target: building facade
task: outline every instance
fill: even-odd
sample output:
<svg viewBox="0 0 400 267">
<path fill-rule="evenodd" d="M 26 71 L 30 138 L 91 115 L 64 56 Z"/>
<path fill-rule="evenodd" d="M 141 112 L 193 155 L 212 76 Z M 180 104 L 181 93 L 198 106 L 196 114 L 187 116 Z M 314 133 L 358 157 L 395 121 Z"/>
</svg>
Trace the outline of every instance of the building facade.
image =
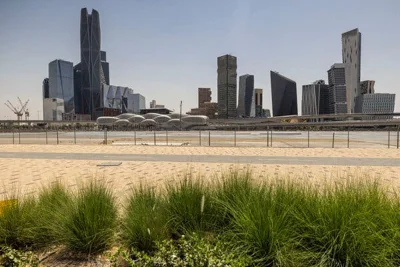
<svg viewBox="0 0 400 267">
<path fill-rule="evenodd" d="M 217 83 L 218 105 L 218 116 L 221 118 L 233 118 L 237 117 L 237 57 L 230 55 L 226 55 L 218 57 L 217 62 Z"/>
<path fill-rule="evenodd" d="M 254 90 L 255 100 L 255 116 L 258 117 L 262 117 L 263 111 L 263 89 L 257 88 Z"/>
<path fill-rule="evenodd" d="M 329 114 L 343 114 L 348 113 L 347 102 L 347 98 L 346 75 L 346 70 L 349 65 L 342 63 L 337 63 L 332 65 L 328 72 L 329 94 Z"/>
<path fill-rule="evenodd" d="M 329 88 L 323 80 L 319 80 L 311 84 L 302 86 L 302 115 L 312 115 L 329 114 Z"/>
<path fill-rule="evenodd" d="M 104 74 L 102 70 L 101 59 L 101 35 L 99 13 L 93 9 L 92 14 L 88 14 L 87 8 L 83 8 L 81 11 L 80 32 L 81 63 L 80 67 L 82 78 L 81 77 L 82 103 L 81 110 L 83 114 L 91 114 L 93 120 L 95 116 L 95 108 L 100 107 L 101 99 L 101 84 L 105 82 Z"/>
<path fill-rule="evenodd" d="M 209 102 L 211 102 L 212 98 L 211 97 L 212 91 L 211 93 L 211 88 L 198 88 L 198 107 L 201 108 L 204 106 L 204 103 Z"/>
<path fill-rule="evenodd" d="M 347 113 L 354 113 L 355 109 L 355 104 L 357 96 L 361 95 L 360 83 L 361 63 L 361 34 L 357 28 L 350 31 L 346 32 L 342 34 L 342 62 L 347 64 L 346 73 L 345 72 L 346 86 L 347 109 Z"/>
<path fill-rule="evenodd" d="M 366 94 L 374 94 L 375 92 L 375 87 L 374 89 L 375 83 L 375 81 L 371 80 L 367 80 L 360 82 L 360 89 L 361 95 Z"/>
<path fill-rule="evenodd" d="M 241 117 L 254 117 L 255 115 L 255 109 L 254 88 L 254 76 L 252 75 L 247 74 L 239 77 L 239 95 L 237 111 L 237 115 Z"/>
<path fill-rule="evenodd" d="M 125 113 L 134 108 L 130 107 L 129 104 L 128 97 L 133 94 L 133 89 L 126 87 L 110 85 L 103 83 L 102 86 L 101 90 L 101 94 L 102 98 L 101 97 L 100 107 L 103 108 L 112 108 L 121 110 L 122 113 Z"/>
<path fill-rule="evenodd" d="M 297 95 L 296 82 L 276 72 L 272 71 L 270 72 L 271 78 L 271 83 L 272 105 L 273 115 L 274 117 L 279 116 L 298 115 L 297 102 Z"/>
<path fill-rule="evenodd" d="M 65 112 L 70 113 L 75 113 L 74 92 L 74 86 L 73 63 L 71 62 L 58 59 L 49 63 L 49 94 L 48 98 L 52 98 L 63 99 L 65 107 Z"/>
<path fill-rule="evenodd" d="M 108 85 L 110 85 L 110 77 L 109 68 L 109 64 L 106 60 L 106 52 L 104 51 L 100 51 L 101 63 L 102 70 L 104 77 L 104 83 Z"/>
<path fill-rule="evenodd" d="M 140 114 L 140 110 L 145 109 L 146 109 L 146 101 L 144 96 L 140 94 L 136 93 L 137 94 L 129 94 L 128 97 L 128 113 L 131 113 Z"/>
<path fill-rule="evenodd" d="M 45 78 L 43 81 L 42 86 L 43 98 L 49 98 L 49 78 Z"/>
<path fill-rule="evenodd" d="M 43 99 L 43 119 L 46 121 L 61 121 L 63 117 L 62 117 L 65 112 L 64 107 L 64 103 L 63 99 L 53 98 L 47 98 Z"/>
<path fill-rule="evenodd" d="M 379 93 L 375 94 L 364 94 L 357 97 L 356 102 L 356 106 L 355 113 L 372 114 L 386 114 L 394 112 L 395 102 L 395 94 L 383 93 Z M 383 116 L 376 116 L 366 117 L 363 119 L 391 119 L 394 117 L 389 115 Z"/>
</svg>

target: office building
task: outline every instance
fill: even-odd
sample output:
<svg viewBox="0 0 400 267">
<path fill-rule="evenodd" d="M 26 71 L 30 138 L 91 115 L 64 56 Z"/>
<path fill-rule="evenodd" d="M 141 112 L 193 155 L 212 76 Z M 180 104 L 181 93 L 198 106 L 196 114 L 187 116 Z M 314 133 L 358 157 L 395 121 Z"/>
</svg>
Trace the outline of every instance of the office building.
<svg viewBox="0 0 400 267">
<path fill-rule="evenodd" d="M 361 82 L 360 83 L 360 91 L 361 95 L 366 94 L 373 94 L 375 93 L 374 84 L 375 86 L 375 81 L 371 80 L 366 80 Z"/>
<path fill-rule="evenodd" d="M 395 94 L 383 93 L 376 93 L 372 94 L 365 94 L 361 95 L 356 98 L 356 106 L 355 113 L 372 114 L 386 114 L 394 112 L 395 100 Z M 385 115 L 381 116 L 377 116 L 365 117 L 362 119 L 392 119 L 394 115 Z"/>
<path fill-rule="evenodd" d="M 218 57 L 217 62 L 217 84 L 218 106 L 218 116 L 221 118 L 235 118 L 237 115 L 237 58 L 231 55 L 226 55 Z"/>
<path fill-rule="evenodd" d="M 73 64 L 74 63 L 58 59 L 49 63 L 49 98 L 58 99 L 62 99 L 65 106 L 64 109 L 66 113 L 75 113 L 74 96 L 74 85 Z"/>
<path fill-rule="evenodd" d="M 296 82 L 282 75 L 277 72 L 272 71 L 270 72 L 271 78 L 271 84 L 272 104 L 273 116 L 275 117 L 279 116 L 298 115 L 297 102 L 297 93 Z"/>
<path fill-rule="evenodd" d="M 103 82 L 101 90 L 101 94 L 102 98 L 100 102 L 100 107 L 103 108 L 112 108 L 121 110 L 122 113 L 125 113 L 134 108 L 130 106 L 129 107 L 128 99 L 129 95 L 133 95 L 133 89 L 126 87 L 124 87 L 104 84 Z"/>
<path fill-rule="evenodd" d="M 254 88 L 254 76 L 252 75 L 247 74 L 239 77 L 239 95 L 237 111 L 237 115 L 240 117 L 255 117 L 255 109 Z"/>
<path fill-rule="evenodd" d="M 128 113 L 131 113 L 140 114 L 140 110 L 145 109 L 146 109 L 146 101 L 144 96 L 140 94 L 136 93 L 137 94 L 129 94 L 128 97 Z"/>
<path fill-rule="evenodd" d="M 109 68 L 109 64 L 106 60 L 106 52 L 104 51 L 100 51 L 101 63 L 103 73 L 104 77 L 105 84 L 110 85 L 110 79 Z"/>
<path fill-rule="evenodd" d="M 156 100 L 152 100 L 150 103 L 150 109 L 156 109 L 154 108 L 163 109 L 165 108 L 165 105 L 158 104 L 157 105 Z"/>
<path fill-rule="evenodd" d="M 81 88 L 82 92 L 81 96 L 82 108 L 81 112 L 84 114 L 91 114 L 93 120 L 95 116 L 95 108 L 100 107 L 101 99 L 101 84 L 106 83 L 101 63 L 101 35 L 99 13 L 93 9 L 92 14 L 88 14 L 87 8 L 81 9 L 80 34 L 81 62 L 80 70 L 81 68 L 82 81 Z"/>
<path fill-rule="evenodd" d="M 326 85 L 324 80 L 319 80 L 311 84 L 302 86 L 302 115 L 312 115 L 329 114 L 329 89 L 328 85 Z"/>
<path fill-rule="evenodd" d="M 258 117 L 262 117 L 263 113 L 263 89 L 258 88 L 254 90 L 255 100 L 255 116 Z"/>
<path fill-rule="evenodd" d="M 47 98 L 43 99 L 43 119 L 46 121 L 61 121 L 62 119 L 63 113 L 65 112 L 64 107 L 64 101 L 63 99 L 55 98 Z"/>
<path fill-rule="evenodd" d="M 49 78 L 45 78 L 43 81 L 42 86 L 43 98 L 49 98 Z"/>
<path fill-rule="evenodd" d="M 79 63 L 73 67 L 74 87 L 74 97 L 75 113 L 78 114 L 84 114 L 83 104 L 82 85 L 82 78 L 81 63 Z"/>
<path fill-rule="evenodd" d="M 350 31 L 346 32 L 342 34 L 342 62 L 347 65 L 345 76 L 346 82 L 347 113 L 354 113 L 356 97 L 361 95 L 360 87 L 361 59 L 361 34 L 357 28 Z"/>
<path fill-rule="evenodd" d="M 347 64 L 337 63 L 332 65 L 328 72 L 329 94 L 329 114 L 344 114 L 348 112 L 347 104 L 346 75 Z"/>
<path fill-rule="evenodd" d="M 202 108 L 204 103 L 209 102 L 211 102 L 211 89 L 209 88 L 198 88 L 198 107 L 201 108 Z"/>
</svg>

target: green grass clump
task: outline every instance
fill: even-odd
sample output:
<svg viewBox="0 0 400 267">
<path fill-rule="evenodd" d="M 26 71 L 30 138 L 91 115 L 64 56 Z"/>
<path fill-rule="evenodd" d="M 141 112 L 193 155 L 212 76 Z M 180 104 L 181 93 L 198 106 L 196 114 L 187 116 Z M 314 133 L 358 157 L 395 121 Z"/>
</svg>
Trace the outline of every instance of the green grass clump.
<svg viewBox="0 0 400 267">
<path fill-rule="evenodd" d="M 132 192 L 128 199 L 128 202 L 124 210 L 122 221 L 121 236 L 123 243 L 129 248 L 134 248 L 140 251 L 150 252 L 154 250 L 157 241 L 162 241 L 168 237 L 166 226 L 165 204 L 160 196 L 156 194 L 155 190 L 150 188 L 146 188 L 140 187 L 132 190 Z"/>
<path fill-rule="evenodd" d="M 36 240 L 36 222 L 38 215 L 36 211 L 36 199 L 32 196 L 25 196 L 23 197 L 19 194 L 10 194 L 6 199 L 15 201 L 3 206 L 0 216 L 0 244 L 6 245 L 16 249 L 22 249 L 34 245 Z"/>
<path fill-rule="evenodd" d="M 67 205 L 65 212 L 65 217 L 63 222 L 58 229 L 58 235 L 62 244 L 72 251 L 90 254 L 100 253 L 111 247 L 114 240 L 117 223 L 117 210 L 114 197 L 111 189 L 104 183 L 96 181 L 90 181 L 79 189 L 78 193 L 72 198 L 71 204 Z"/>
</svg>

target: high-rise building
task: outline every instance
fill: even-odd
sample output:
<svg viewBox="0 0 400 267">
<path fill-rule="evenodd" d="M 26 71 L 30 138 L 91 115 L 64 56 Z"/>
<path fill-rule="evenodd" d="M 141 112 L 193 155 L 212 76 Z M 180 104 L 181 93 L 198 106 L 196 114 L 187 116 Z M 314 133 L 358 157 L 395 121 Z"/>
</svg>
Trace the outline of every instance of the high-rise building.
<svg viewBox="0 0 400 267">
<path fill-rule="evenodd" d="M 218 116 L 221 118 L 233 118 L 237 116 L 237 59 L 235 56 L 229 55 L 226 55 L 218 57 L 217 62 L 217 72 L 218 76 L 217 80 L 218 100 Z"/>
<path fill-rule="evenodd" d="M 101 63 L 102 69 L 104 76 L 105 81 L 104 83 L 108 85 L 110 85 L 110 79 L 109 68 L 109 64 L 106 60 L 106 52 L 104 51 L 100 51 L 101 59 Z"/>
<path fill-rule="evenodd" d="M 58 59 L 49 63 L 49 98 L 59 99 L 63 99 L 64 106 L 64 111 L 67 113 L 75 113 L 74 96 L 74 85 L 73 64 L 74 63 Z"/>
<path fill-rule="evenodd" d="M 82 88 L 82 81 L 83 75 L 82 77 L 81 63 L 79 63 L 73 67 L 74 87 L 74 95 L 75 113 L 78 114 L 84 114 L 84 110 L 83 105 L 84 105 L 83 101 Z"/>
<path fill-rule="evenodd" d="M 263 89 L 258 88 L 254 90 L 255 100 L 255 116 L 258 117 L 262 117 L 263 111 Z"/>
<path fill-rule="evenodd" d="M 347 106 L 346 83 L 346 70 L 349 65 L 342 63 L 337 63 L 332 65 L 328 72 L 329 94 L 329 114 L 343 114 L 348 112 Z"/>
<path fill-rule="evenodd" d="M 355 113 L 372 114 L 388 114 L 394 112 L 395 100 L 395 94 L 383 93 L 376 93 L 371 94 L 365 94 L 361 95 L 356 98 L 356 106 Z M 362 119 L 391 119 L 394 117 L 391 115 L 384 115 L 380 116 L 376 116 L 366 117 Z"/>
<path fill-rule="evenodd" d="M 347 109 L 347 113 L 354 113 L 356 97 L 361 95 L 360 85 L 361 61 L 361 34 L 357 28 L 350 31 L 346 32 L 342 34 L 342 62 L 347 64 L 346 73 L 346 87 Z"/>
<path fill-rule="evenodd" d="M 375 81 L 371 80 L 366 80 L 361 82 L 360 83 L 360 91 L 361 95 L 366 94 L 373 94 L 375 93 L 374 84 L 375 86 Z"/>
<path fill-rule="evenodd" d="M 145 109 L 146 107 L 145 97 L 142 95 L 137 93 L 135 94 L 129 94 L 128 97 L 128 112 L 131 113 L 140 114 L 140 110 Z"/>
<path fill-rule="evenodd" d="M 324 80 L 319 80 L 311 84 L 302 86 L 302 115 L 312 115 L 329 114 L 329 89 L 328 85 L 326 85 Z"/>
<path fill-rule="evenodd" d="M 198 107 L 201 108 L 204 106 L 204 103 L 209 102 L 211 102 L 211 88 L 198 88 Z"/>
<path fill-rule="evenodd" d="M 252 75 L 247 74 L 239 77 L 239 98 L 238 103 L 237 114 L 238 116 L 247 117 L 254 117 L 255 115 L 255 109 L 254 88 L 254 75 Z"/>
<path fill-rule="evenodd" d="M 49 78 L 45 78 L 43 81 L 42 86 L 43 98 L 49 98 Z"/>
<path fill-rule="evenodd" d="M 95 116 L 95 109 L 100 107 L 101 97 L 101 84 L 106 82 L 102 69 L 101 58 L 101 35 L 99 13 L 93 9 L 92 14 L 88 14 L 87 8 L 81 9 L 80 34 L 81 60 L 82 88 L 82 113 L 92 115 L 93 120 Z"/>
<path fill-rule="evenodd" d="M 270 72 L 271 78 L 271 83 L 272 103 L 273 115 L 274 117 L 279 116 L 296 115 L 298 114 L 297 103 L 297 93 L 296 82 L 282 75 L 277 72 L 272 71 Z"/>
</svg>

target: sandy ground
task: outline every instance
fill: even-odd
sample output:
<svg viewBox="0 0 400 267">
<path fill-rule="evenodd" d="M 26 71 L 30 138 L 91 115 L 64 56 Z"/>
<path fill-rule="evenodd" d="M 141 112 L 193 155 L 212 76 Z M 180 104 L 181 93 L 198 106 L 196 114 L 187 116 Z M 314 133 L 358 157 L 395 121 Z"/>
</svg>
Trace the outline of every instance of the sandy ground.
<svg viewBox="0 0 400 267">
<path fill-rule="evenodd" d="M 209 180 L 217 179 L 218 176 L 231 170 L 251 170 L 256 178 L 260 180 L 280 178 L 284 177 L 292 179 L 297 182 L 310 182 L 318 186 L 325 183 L 338 182 L 345 182 L 349 177 L 362 178 L 376 178 L 383 184 L 387 185 L 394 190 L 400 189 L 400 167 L 388 167 L 366 166 L 362 167 L 350 166 L 302 165 L 235 164 L 225 163 L 131 162 L 124 162 L 119 166 L 100 167 L 96 165 L 105 161 L 68 160 L 14 159 L 0 159 L 0 198 L 7 198 L 7 194 L 16 188 L 28 194 L 36 192 L 40 187 L 58 179 L 73 189 L 80 183 L 91 178 L 103 179 L 114 188 L 118 196 L 124 196 L 132 187 L 141 184 L 159 187 L 183 178 L 185 174 L 189 172 L 195 176 L 200 175 Z M 79 153 L 121 153 L 144 154 L 217 155 L 244 155 L 287 156 L 310 157 L 314 156 L 335 157 L 353 157 L 392 158 L 400 156 L 400 151 L 395 149 L 333 149 L 251 148 L 222 148 L 188 147 L 113 146 L 30 145 L 1 145 L 0 152 L 46 152 Z"/>
</svg>

